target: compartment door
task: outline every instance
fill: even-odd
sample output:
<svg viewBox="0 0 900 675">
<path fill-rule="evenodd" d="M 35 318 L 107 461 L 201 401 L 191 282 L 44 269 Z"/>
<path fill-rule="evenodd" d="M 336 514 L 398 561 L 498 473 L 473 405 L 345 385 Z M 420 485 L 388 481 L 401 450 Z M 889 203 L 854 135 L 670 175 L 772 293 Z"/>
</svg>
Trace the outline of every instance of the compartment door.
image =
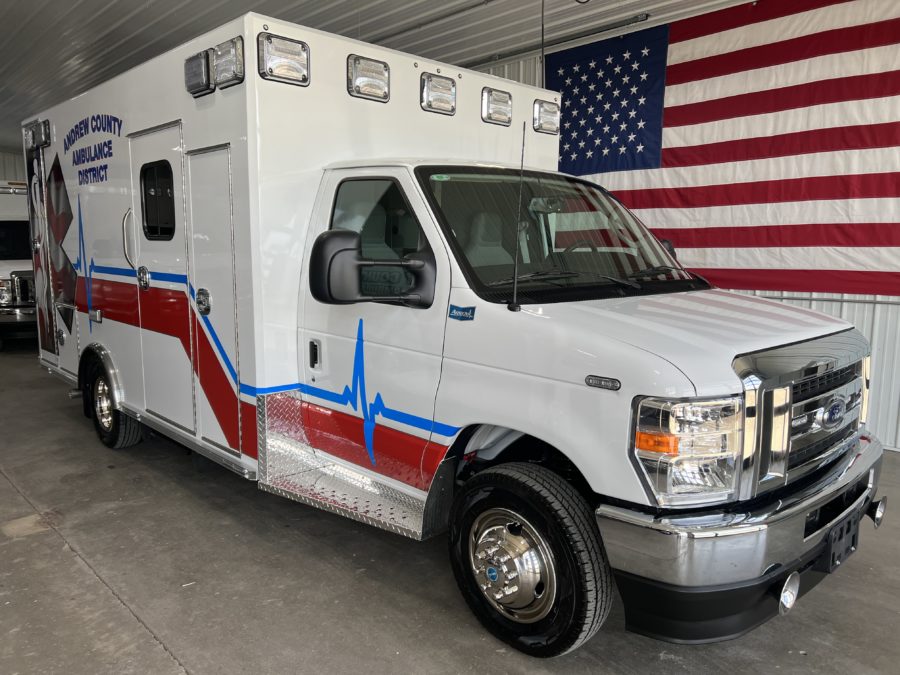
<svg viewBox="0 0 900 675">
<path fill-rule="evenodd" d="M 135 238 L 137 246 L 135 265 L 137 273 L 146 412 L 193 433 L 195 427 L 192 366 L 191 314 L 187 280 L 187 237 L 184 214 L 182 131 L 178 123 L 167 127 L 134 134 L 130 139 L 132 190 Z"/>
<path fill-rule="evenodd" d="M 45 200 L 47 195 L 43 160 L 43 148 L 26 149 L 25 155 L 28 185 L 28 204 L 32 243 L 37 319 L 40 357 L 42 361 L 54 365 L 58 365 L 58 352 L 56 336 L 56 321 L 50 253 L 51 245 Z M 61 249 L 61 242 L 54 241 L 57 247 Z"/>
<path fill-rule="evenodd" d="M 197 433 L 203 440 L 235 454 L 240 454 L 240 410 L 238 392 L 239 375 L 233 228 L 230 147 L 220 146 L 215 148 L 193 151 L 187 155 L 188 213 L 191 256 L 191 293 L 194 310 L 194 348 L 195 400 L 197 415 Z"/>
</svg>

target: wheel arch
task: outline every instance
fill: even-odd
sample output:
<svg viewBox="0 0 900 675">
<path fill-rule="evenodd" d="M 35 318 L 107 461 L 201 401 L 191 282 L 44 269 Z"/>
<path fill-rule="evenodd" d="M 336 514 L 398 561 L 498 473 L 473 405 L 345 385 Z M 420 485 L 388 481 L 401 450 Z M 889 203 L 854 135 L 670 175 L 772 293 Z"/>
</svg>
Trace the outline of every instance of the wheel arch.
<svg viewBox="0 0 900 675">
<path fill-rule="evenodd" d="M 78 375 L 78 388 L 87 395 L 83 396 L 85 416 L 90 418 L 93 414 L 87 389 L 92 384 L 89 380 L 92 364 L 98 363 L 106 372 L 110 388 L 110 393 L 115 410 L 121 410 L 123 398 L 123 392 L 119 376 L 111 354 L 107 348 L 99 343 L 92 343 L 83 349 L 79 360 Z"/>
</svg>

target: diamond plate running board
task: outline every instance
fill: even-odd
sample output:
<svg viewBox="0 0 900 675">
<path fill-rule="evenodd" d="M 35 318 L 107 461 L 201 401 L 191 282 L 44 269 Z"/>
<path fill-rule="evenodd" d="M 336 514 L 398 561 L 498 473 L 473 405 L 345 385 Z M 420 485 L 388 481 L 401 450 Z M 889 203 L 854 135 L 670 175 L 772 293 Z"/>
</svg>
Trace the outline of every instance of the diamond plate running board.
<svg viewBox="0 0 900 675">
<path fill-rule="evenodd" d="M 300 398 L 291 392 L 257 396 L 258 450 L 258 488 L 269 492 L 418 540 L 422 539 L 427 493 L 347 463 L 316 450 L 309 445 L 305 432 Z"/>
</svg>

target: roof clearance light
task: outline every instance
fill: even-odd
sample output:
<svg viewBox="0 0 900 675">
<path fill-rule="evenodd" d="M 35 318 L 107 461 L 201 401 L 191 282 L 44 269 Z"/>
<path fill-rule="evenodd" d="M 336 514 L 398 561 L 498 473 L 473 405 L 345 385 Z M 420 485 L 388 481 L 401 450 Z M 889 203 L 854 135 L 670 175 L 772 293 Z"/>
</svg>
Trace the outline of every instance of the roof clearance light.
<svg viewBox="0 0 900 675">
<path fill-rule="evenodd" d="M 354 54 L 349 54 L 347 62 L 347 88 L 351 96 L 387 102 L 390 96 L 390 69 L 387 63 L 359 56 Z"/>
<path fill-rule="evenodd" d="M 310 77 L 310 52 L 307 43 L 261 32 L 258 37 L 258 52 L 259 74 L 265 79 L 303 86 L 308 86 Z"/>
<path fill-rule="evenodd" d="M 533 126 L 534 130 L 542 133 L 555 134 L 559 134 L 560 120 L 560 109 L 557 103 L 535 99 L 533 109 Z"/>
<path fill-rule="evenodd" d="M 481 114 L 483 121 L 490 123 L 509 126 L 511 122 L 512 110 L 512 97 L 510 93 L 505 91 L 493 89 L 489 87 L 484 87 L 482 91 L 482 97 Z"/>
<path fill-rule="evenodd" d="M 32 123 L 24 128 L 24 138 L 26 149 L 32 150 L 50 145 L 51 141 L 49 120 L 40 120 Z"/>
<path fill-rule="evenodd" d="M 184 74 L 186 90 L 195 98 L 211 93 L 215 90 L 215 85 L 210 78 L 210 52 L 213 50 L 206 50 L 192 56 L 185 60 L 184 65 Z"/>
<path fill-rule="evenodd" d="M 220 44 L 214 48 L 214 69 L 215 73 L 214 82 L 220 88 L 226 88 L 238 84 L 244 80 L 243 38 L 239 36 Z"/>
<path fill-rule="evenodd" d="M 454 79 L 430 73 L 423 73 L 421 77 L 421 105 L 424 110 L 449 115 L 454 115 L 456 108 L 456 83 Z"/>
</svg>

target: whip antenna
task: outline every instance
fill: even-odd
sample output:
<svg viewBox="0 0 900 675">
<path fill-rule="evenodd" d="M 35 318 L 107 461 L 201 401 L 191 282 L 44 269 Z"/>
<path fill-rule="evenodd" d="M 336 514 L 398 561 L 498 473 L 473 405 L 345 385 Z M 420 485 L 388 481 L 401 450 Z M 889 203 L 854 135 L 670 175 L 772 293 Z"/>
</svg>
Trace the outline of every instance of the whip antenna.
<svg viewBox="0 0 900 675">
<path fill-rule="evenodd" d="M 522 199 L 523 182 L 524 178 L 524 163 L 525 145 L 526 123 L 523 121 L 522 141 L 520 165 L 520 176 L 518 190 L 518 198 L 515 231 L 516 244 L 515 253 L 513 275 L 513 288 L 512 299 L 508 305 L 508 309 L 515 312 L 520 311 L 521 308 L 517 301 L 518 277 L 520 250 L 521 230 L 520 230 Z"/>
</svg>

